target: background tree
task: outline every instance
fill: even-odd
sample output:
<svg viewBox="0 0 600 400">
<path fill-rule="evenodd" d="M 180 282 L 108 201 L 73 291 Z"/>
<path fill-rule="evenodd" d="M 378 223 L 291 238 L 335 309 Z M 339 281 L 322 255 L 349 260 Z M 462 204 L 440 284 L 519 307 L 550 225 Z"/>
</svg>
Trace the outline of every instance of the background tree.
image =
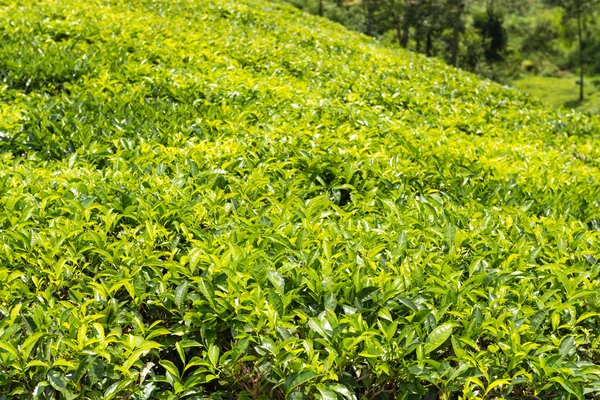
<svg viewBox="0 0 600 400">
<path fill-rule="evenodd" d="M 396 39 L 398 43 L 401 47 L 403 42 L 402 35 L 402 12 L 404 9 L 404 5 L 402 0 L 387 0 L 390 13 L 392 19 L 395 32 Z"/>
<path fill-rule="evenodd" d="M 414 16 L 413 19 L 415 26 L 415 34 L 417 42 L 417 51 L 421 51 L 429 57 L 437 55 L 435 43 L 441 39 L 441 35 L 447 26 L 446 12 L 446 4 L 437 0 L 418 0 L 415 5 L 413 12 Z M 423 41 L 425 44 L 424 48 L 420 48 Z"/>
<path fill-rule="evenodd" d="M 466 0 L 448 0 L 449 12 L 453 19 L 452 30 L 453 31 L 452 38 L 450 46 L 450 56 L 449 63 L 454 66 L 457 66 L 459 50 L 460 38 L 460 33 L 464 30 L 463 15 L 465 11 L 466 5 Z"/>
<path fill-rule="evenodd" d="M 322 15 L 339 23 L 385 42 L 445 60 L 450 64 L 507 84 L 520 74 L 541 74 L 546 77 L 568 77 L 571 71 L 579 71 L 579 98 L 584 99 L 585 71 L 600 73 L 600 23 L 592 17 L 600 11 L 600 7 L 594 7 L 600 0 L 272 0 L 290 3 L 309 12 Z"/>
<path fill-rule="evenodd" d="M 492 62 L 499 62 L 504 60 L 504 53 L 507 47 L 508 41 L 506 30 L 504 26 L 503 15 L 502 11 L 496 8 L 491 1 L 484 12 L 474 13 L 473 18 L 473 25 L 481 37 L 485 56 L 487 61 Z"/>
<path fill-rule="evenodd" d="M 577 32 L 578 58 L 579 70 L 579 84 L 580 88 L 579 101 L 583 101 L 585 97 L 584 89 L 585 83 L 585 63 L 584 50 L 585 46 L 584 29 L 585 17 L 587 13 L 592 13 L 594 6 L 599 5 L 599 0 L 546 0 L 550 4 L 562 6 L 566 11 L 564 20 L 566 24 L 571 19 L 576 20 Z"/>
<path fill-rule="evenodd" d="M 406 0 L 404 8 L 404 12 L 402 28 L 402 35 L 400 44 L 402 48 L 407 48 L 410 37 L 410 27 L 414 24 L 415 18 L 415 13 L 417 10 L 417 0 Z"/>
</svg>

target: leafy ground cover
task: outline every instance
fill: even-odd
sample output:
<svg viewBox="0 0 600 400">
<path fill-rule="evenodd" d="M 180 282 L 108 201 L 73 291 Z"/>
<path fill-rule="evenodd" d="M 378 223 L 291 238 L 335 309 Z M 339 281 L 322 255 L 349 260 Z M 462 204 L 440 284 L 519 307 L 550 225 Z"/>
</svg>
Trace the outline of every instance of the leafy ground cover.
<svg viewBox="0 0 600 400">
<path fill-rule="evenodd" d="M 579 94 L 578 78 L 573 76 L 563 77 L 565 78 L 536 76 L 527 76 L 512 82 L 515 87 L 540 99 L 547 104 L 557 107 L 562 107 L 566 109 L 576 109 L 579 111 L 600 114 L 600 77 L 586 77 L 585 100 L 582 102 L 578 102 Z"/>
<path fill-rule="evenodd" d="M 1 0 L 0 5 L 0 115 L 0 392 L 6 398 L 166 399 L 195 398 L 229 399 L 544 398 L 593 398 L 600 388 L 599 291 L 600 174 L 599 119 L 548 108 L 533 98 L 413 54 L 388 49 L 325 20 L 261 0 L 47 0 Z"/>
</svg>

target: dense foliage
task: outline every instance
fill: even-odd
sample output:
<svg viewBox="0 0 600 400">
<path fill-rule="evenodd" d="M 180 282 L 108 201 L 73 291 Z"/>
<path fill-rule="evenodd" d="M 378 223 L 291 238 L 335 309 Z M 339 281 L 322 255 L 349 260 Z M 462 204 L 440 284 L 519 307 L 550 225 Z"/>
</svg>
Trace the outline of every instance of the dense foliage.
<svg viewBox="0 0 600 400">
<path fill-rule="evenodd" d="M 599 289 L 600 257 L 600 121 L 574 113 L 553 112 L 521 93 L 455 70 L 435 60 L 387 48 L 325 20 L 309 17 L 294 8 L 257 0 L 0 0 L 0 392 L 4 398 L 171 399 L 187 398 L 244 399 L 526 398 L 592 398 L 600 389 Z"/>
</svg>

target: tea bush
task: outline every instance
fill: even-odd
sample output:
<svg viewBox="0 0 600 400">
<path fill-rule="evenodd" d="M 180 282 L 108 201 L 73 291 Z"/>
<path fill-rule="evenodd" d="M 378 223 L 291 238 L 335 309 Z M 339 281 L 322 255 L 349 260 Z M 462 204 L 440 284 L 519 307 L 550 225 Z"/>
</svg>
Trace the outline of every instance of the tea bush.
<svg viewBox="0 0 600 400">
<path fill-rule="evenodd" d="M 388 49 L 332 23 L 264 0 L 0 0 L 0 392 L 5 399 L 201 399 L 308 399 L 593 398 L 600 389 L 600 287 L 600 160 L 599 119 L 547 108 L 530 97 L 410 53 Z"/>
</svg>

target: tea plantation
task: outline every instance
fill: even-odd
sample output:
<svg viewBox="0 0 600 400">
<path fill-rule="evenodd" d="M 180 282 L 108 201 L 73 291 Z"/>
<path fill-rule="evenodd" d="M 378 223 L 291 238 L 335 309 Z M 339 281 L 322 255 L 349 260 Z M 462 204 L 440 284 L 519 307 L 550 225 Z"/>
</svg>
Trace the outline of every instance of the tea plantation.
<svg viewBox="0 0 600 400">
<path fill-rule="evenodd" d="M 600 119 L 548 108 L 530 97 L 413 54 L 385 48 L 338 25 L 265 0 L 0 0 L 0 399 L 494 399 L 593 399 L 600 388 Z"/>
</svg>

